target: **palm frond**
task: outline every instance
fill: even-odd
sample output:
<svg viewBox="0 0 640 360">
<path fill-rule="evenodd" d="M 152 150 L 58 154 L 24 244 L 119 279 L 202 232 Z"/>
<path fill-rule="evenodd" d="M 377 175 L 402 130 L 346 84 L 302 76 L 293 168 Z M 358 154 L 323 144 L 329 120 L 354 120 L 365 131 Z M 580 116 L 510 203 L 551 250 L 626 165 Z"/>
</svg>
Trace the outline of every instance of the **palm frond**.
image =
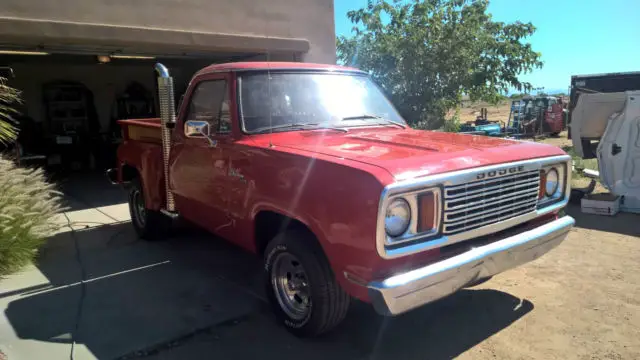
<svg viewBox="0 0 640 360">
<path fill-rule="evenodd" d="M 0 120 L 0 142 L 4 143 L 8 143 L 16 139 L 16 138 L 18 134 L 17 128 L 10 123 L 1 119 Z"/>
<path fill-rule="evenodd" d="M 21 103 L 21 92 L 18 90 L 7 85 L 5 78 L 0 77 L 0 143 L 8 143 L 15 140 L 18 135 L 18 131 L 13 115 L 17 115 L 19 113 L 15 106 Z"/>
</svg>

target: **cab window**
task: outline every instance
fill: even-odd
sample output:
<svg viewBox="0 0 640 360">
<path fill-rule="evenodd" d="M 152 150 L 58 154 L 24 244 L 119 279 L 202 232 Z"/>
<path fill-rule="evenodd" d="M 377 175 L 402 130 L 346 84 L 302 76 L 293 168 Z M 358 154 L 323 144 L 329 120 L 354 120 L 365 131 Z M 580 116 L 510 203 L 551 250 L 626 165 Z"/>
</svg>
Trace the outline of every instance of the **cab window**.
<svg viewBox="0 0 640 360">
<path fill-rule="evenodd" d="M 212 80 L 199 83 L 194 90 L 190 100 L 187 114 L 186 121 L 205 121 L 209 123 L 211 133 L 225 134 L 231 131 L 230 109 L 229 102 L 227 84 L 225 80 Z"/>
</svg>

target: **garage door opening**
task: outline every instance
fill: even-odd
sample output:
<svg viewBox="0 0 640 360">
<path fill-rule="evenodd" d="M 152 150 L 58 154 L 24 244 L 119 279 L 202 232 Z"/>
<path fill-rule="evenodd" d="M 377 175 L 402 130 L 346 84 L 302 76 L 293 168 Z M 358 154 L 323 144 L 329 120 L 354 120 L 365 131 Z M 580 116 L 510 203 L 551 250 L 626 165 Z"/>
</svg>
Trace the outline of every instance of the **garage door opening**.
<svg viewBox="0 0 640 360">
<path fill-rule="evenodd" d="M 18 141 L 1 149 L 10 155 L 22 159 L 21 165 L 43 167 L 52 180 L 60 184 L 64 193 L 69 197 L 67 202 L 75 210 L 85 207 L 106 206 L 126 201 L 121 194 L 111 193 L 104 171 L 115 166 L 117 147 L 121 141 L 121 132 L 116 120 L 125 119 L 157 117 L 159 112 L 156 91 L 156 76 L 153 69 L 156 62 L 161 62 L 169 68 L 174 78 L 176 99 L 180 99 L 194 73 L 204 67 L 214 63 L 248 60 L 261 60 L 260 54 L 246 54 L 242 55 L 221 53 L 199 58 L 128 57 L 123 58 L 106 56 L 108 63 L 94 55 L 51 54 L 44 56 L 16 55 L 0 55 L 0 65 L 10 70 L 2 72 L 9 86 L 18 89 L 21 93 L 22 101 L 18 108 L 20 115 L 14 117 L 20 130 Z"/>
<path fill-rule="evenodd" d="M 242 56 L 221 53 L 201 58 L 175 58 L 50 54 L 45 56 L 13 55 L 0 55 L 0 64 L 11 70 L 13 76 L 7 80 L 8 84 L 21 92 L 22 102 L 19 106 L 20 115 L 16 117 L 21 132 L 18 142 L 22 149 L 22 154 L 39 155 L 30 158 L 34 165 L 43 166 L 51 173 L 61 176 L 90 172 L 99 172 L 114 165 L 116 149 L 121 137 L 117 119 L 156 117 L 158 113 L 156 95 L 156 80 L 153 70 L 154 63 L 160 61 L 169 67 L 174 77 L 176 99 L 180 98 L 193 74 L 200 69 L 213 63 L 258 58 L 259 54 L 246 54 Z"/>
</svg>

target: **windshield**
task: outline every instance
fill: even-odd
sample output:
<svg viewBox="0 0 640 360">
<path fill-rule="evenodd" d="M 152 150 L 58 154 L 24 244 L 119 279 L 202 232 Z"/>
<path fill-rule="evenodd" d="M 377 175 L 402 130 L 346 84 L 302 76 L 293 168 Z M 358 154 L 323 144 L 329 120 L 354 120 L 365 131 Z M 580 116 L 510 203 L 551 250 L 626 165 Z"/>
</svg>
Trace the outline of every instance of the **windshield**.
<svg viewBox="0 0 640 360">
<path fill-rule="evenodd" d="M 384 125 L 394 125 L 390 122 L 406 125 L 404 121 L 380 90 L 368 77 L 362 75 L 325 73 L 284 73 L 272 72 L 270 82 L 267 73 L 254 73 L 242 75 L 240 79 L 240 104 L 244 130 L 249 133 L 256 133 L 274 130 L 283 131 L 311 128 L 308 125 L 334 127 L 364 126 L 377 124 Z"/>
</svg>

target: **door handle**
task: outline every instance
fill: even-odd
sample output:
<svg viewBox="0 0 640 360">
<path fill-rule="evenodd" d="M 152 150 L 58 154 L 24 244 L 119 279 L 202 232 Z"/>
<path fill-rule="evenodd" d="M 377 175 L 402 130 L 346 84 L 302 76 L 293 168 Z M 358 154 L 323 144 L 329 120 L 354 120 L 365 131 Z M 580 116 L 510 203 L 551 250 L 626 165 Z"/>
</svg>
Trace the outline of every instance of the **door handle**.
<svg viewBox="0 0 640 360">
<path fill-rule="evenodd" d="M 612 156 L 614 156 L 622 152 L 622 147 L 617 144 L 614 143 L 612 146 L 611 153 Z"/>
</svg>

